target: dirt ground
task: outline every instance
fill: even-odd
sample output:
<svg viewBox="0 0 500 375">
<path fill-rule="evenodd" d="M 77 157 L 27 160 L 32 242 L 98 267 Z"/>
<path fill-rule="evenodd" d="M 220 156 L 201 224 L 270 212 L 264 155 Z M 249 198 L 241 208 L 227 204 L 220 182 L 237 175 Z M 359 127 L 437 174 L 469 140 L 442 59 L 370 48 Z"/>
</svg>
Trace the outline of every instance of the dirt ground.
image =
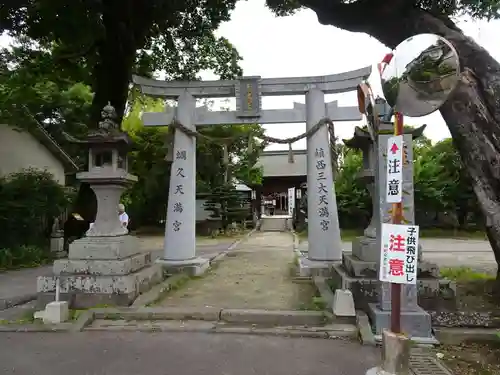
<svg viewBox="0 0 500 375">
<path fill-rule="evenodd" d="M 293 310 L 306 308 L 311 302 L 314 295 L 314 288 L 310 285 L 293 283 L 290 270 L 294 258 L 293 247 L 293 238 L 290 233 L 272 232 L 256 232 L 233 251 L 214 269 L 204 276 L 190 281 L 178 290 L 168 294 L 164 300 L 158 304 L 162 306 L 195 307 L 240 308 Z"/>
<path fill-rule="evenodd" d="M 457 306 L 457 310 L 462 311 L 489 312 L 500 317 L 500 288 L 498 283 L 494 278 L 494 274 L 471 270 L 471 269 L 458 268 L 448 271 L 452 274 L 446 276 L 456 280 L 457 286 L 457 292 L 456 296 Z M 467 342 L 460 345 L 440 347 L 437 351 L 443 355 L 443 360 L 453 372 L 456 375 L 500 375 L 500 333 L 498 339 L 492 342 Z"/>
<path fill-rule="evenodd" d="M 438 352 L 444 355 L 443 360 L 448 367 L 452 370 L 454 375 L 500 375 L 500 337 L 498 342 L 486 343 L 468 343 L 458 346 L 447 346 L 439 348 Z"/>
</svg>

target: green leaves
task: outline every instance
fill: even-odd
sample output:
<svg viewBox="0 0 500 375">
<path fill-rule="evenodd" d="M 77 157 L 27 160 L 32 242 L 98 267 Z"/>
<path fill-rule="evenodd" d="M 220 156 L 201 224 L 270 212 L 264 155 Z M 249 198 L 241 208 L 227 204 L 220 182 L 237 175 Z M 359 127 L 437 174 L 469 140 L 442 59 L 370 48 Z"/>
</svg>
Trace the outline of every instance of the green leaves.
<svg viewBox="0 0 500 375">
<path fill-rule="evenodd" d="M 367 226 L 369 220 L 371 216 L 371 198 L 364 182 L 358 178 L 358 173 L 362 172 L 363 166 L 362 152 L 348 149 L 344 151 L 343 159 L 336 178 L 335 185 L 337 200 L 337 204 L 339 212 L 339 218 L 342 228 L 359 228 Z"/>
<path fill-rule="evenodd" d="M 53 218 L 58 216 L 65 211 L 74 198 L 74 191 L 66 189 L 59 185 L 48 172 L 27 169 L 18 173 L 12 174 L 4 179 L 0 179 L 0 248 L 14 249 L 24 245 L 43 245 L 47 243 L 49 226 Z"/>
<path fill-rule="evenodd" d="M 162 70 L 168 79 L 197 79 L 200 72 L 204 70 L 212 71 L 224 80 L 243 74 L 238 64 L 242 57 L 227 39 L 215 36 L 214 32 L 222 22 L 228 21 L 237 0 L 195 0 L 179 1 L 155 0 L 143 2 L 133 0 L 89 1 L 76 0 L 69 2 L 61 0 L 42 0 L 20 1 L 2 5 L 0 15 L 0 32 L 6 31 L 23 45 L 24 59 L 15 51 L 8 70 L 12 72 L 22 69 L 22 76 L 15 82 L 6 83 L 12 88 L 25 86 L 32 87 L 39 82 L 44 82 L 42 87 L 16 96 L 29 101 L 29 93 L 35 97 L 38 105 L 45 103 L 54 96 L 53 89 L 46 86 L 54 83 L 60 91 L 65 88 L 64 79 L 74 83 L 81 82 L 91 87 L 95 94 L 92 99 L 91 126 L 96 126 L 100 110 L 110 100 L 119 114 L 123 114 L 126 105 L 128 86 L 132 73 L 149 76 Z"/>
</svg>

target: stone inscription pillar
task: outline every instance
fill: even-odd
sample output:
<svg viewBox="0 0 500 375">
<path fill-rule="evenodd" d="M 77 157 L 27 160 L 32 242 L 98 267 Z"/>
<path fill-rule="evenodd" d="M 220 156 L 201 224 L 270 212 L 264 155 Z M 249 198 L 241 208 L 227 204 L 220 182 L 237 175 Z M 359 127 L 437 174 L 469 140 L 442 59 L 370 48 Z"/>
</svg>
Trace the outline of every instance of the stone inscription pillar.
<svg viewBox="0 0 500 375">
<path fill-rule="evenodd" d="M 169 188 L 168 207 L 165 231 L 164 254 L 164 261 L 185 261 L 196 258 L 195 218 L 196 174 L 196 139 L 177 129 L 174 136 L 174 147 Z M 195 98 L 186 91 L 178 99 L 176 118 L 181 124 L 190 129 L 195 130 L 194 117 L 196 106 Z"/>
<path fill-rule="evenodd" d="M 323 127 L 313 135 L 307 139 L 307 173 L 308 195 L 308 259 L 316 261 L 337 261 L 342 259 L 342 251 L 336 198 L 333 179 L 327 128 Z M 307 129 L 314 127 L 320 120 L 326 117 L 327 113 L 324 98 L 324 94 L 320 89 L 312 88 L 306 94 L 306 125 Z"/>
</svg>

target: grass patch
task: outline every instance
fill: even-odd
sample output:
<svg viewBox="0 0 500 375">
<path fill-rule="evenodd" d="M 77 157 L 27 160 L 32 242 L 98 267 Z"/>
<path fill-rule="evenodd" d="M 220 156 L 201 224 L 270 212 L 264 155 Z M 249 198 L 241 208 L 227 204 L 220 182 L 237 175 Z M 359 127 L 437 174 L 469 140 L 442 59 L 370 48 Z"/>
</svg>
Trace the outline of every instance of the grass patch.
<svg viewBox="0 0 500 375">
<path fill-rule="evenodd" d="M 494 280 L 496 276 L 483 272 L 479 272 L 472 269 L 468 267 L 450 267 L 448 268 L 441 268 L 440 273 L 442 277 L 451 280 L 464 283 L 467 282 L 483 281 L 490 280 Z"/>
<path fill-rule="evenodd" d="M 331 290 L 335 293 L 335 290 L 340 288 L 339 287 L 339 286 L 335 279 L 328 279 L 327 278 L 326 283 Z"/>
<path fill-rule="evenodd" d="M 19 318 L 10 320 L 6 319 L 0 319 L 0 325 L 7 325 L 12 324 L 21 325 L 37 323 L 39 322 L 39 320 L 34 318 L 35 309 L 29 309 L 31 310 L 24 311 Z"/>
<path fill-rule="evenodd" d="M 496 274 L 492 274 L 487 272 L 483 272 L 467 267 L 454 267 L 450 268 L 442 268 L 440 273 L 442 277 L 456 282 L 456 293 L 455 297 L 456 303 L 456 309 L 459 311 L 492 313 L 496 316 L 500 314 L 500 283 L 496 279 Z"/>
<path fill-rule="evenodd" d="M 310 284 L 300 284 L 301 289 L 302 301 L 299 303 L 298 310 L 305 311 L 322 311 L 326 309 L 327 305 L 323 298 L 322 298 L 314 285 Z"/>
<path fill-rule="evenodd" d="M 470 239 L 487 240 L 486 234 L 482 231 L 468 231 L 448 229 L 436 229 L 421 229 L 420 237 L 425 238 L 442 238 L 465 239 Z"/>
</svg>

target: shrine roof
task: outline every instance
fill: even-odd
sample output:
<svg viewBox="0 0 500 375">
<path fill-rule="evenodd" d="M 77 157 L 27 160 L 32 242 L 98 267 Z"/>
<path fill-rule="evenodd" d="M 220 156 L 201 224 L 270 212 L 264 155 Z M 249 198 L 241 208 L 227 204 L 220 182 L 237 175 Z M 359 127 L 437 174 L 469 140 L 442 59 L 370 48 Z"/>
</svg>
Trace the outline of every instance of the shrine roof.
<svg viewBox="0 0 500 375">
<path fill-rule="evenodd" d="M 263 167 L 263 177 L 277 177 L 300 176 L 307 176 L 307 150 L 293 150 L 293 163 L 289 162 L 289 150 L 279 150 L 275 151 L 264 151 L 261 155 L 256 165 Z"/>
</svg>

